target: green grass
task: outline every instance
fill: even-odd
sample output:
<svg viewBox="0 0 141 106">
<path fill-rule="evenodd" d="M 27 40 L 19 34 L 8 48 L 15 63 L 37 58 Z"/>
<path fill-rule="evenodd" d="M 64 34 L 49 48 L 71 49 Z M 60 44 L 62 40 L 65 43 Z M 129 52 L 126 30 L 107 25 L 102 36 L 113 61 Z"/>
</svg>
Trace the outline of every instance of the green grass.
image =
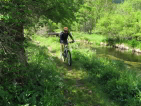
<svg viewBox="0 0 141 106">
<path fill-rule="evenodd" d="M 101 42 L 105 40 L 107 38 L 101 35 L 93 34 L 89 34 L 78 32 L 72 32 L 72 36 L 73 35 L 75 39 L 79 39 L 79 40 L 91 42 L 97 45 L 100 45 L 100 41 Z"/>
<path fill-rule="evenodd" d="M 3 72 L 1 72 L 1 76 L 0 93 L 0 97 L 1 101 L 0 102 L 0 106 L 64 106 L 64 104 L 68 102 L 67 101 L 64 96 L 64 86 L 63 80 L 57 68 L 56 63 L 53 58 L 48 48 L 49 47 L 47 42 L 56 42 L 55 39 L 49 39 L 39 36 L 32 36 L 32 41 L 28 41 L 24 44 L 28 47 L 25 47 L 26 53 L 28 57 L 28 64 L 26 67 L 21 65 L 17 60 L 16 55 L 11 54 L 7 54 L 7 58 L 3 61 L 5 63 L 2 63 L 3 67 Z M 58 46 L 54 46 L 55 50 Z"/>
<path fill-rule="evenodd" d="M 52 57 L 49 53 L 49 51 L 46 45 L 47 43 L 43 40 L 46 40 L 42 37 L 34 36 L 36 37 L 33 37 L 34 40 L 30 42 L 28 42 L 28 47 L 26 50 L 28 53 L 28 58 L 29 68 L 28 70 L 32 75 L 29 74 L 28 79 L 32 78 L 30 85 L 28 85 L 28 87 L 32 87 L 32 85 L 34 89 L 31 89 L 30 93 L 31 92 L 35 92 L 35 94 L 33 98 L 33 104 L 32 102 L 26 103 L 28 104 L 38 106 L 36 105 L 45 106 L 60 106 L 64 105 L 64 101 L 63 89 L 62 89 L 64 86 L 62 79 L 60 75 L 61 74 L 57 72 L 57 68 L 55 63 Z M 43 42 L 36 42 L 37 39 L 41 41 Z M 40 98 L 41 99 L 37 100 L 37 97 Z M 29 88 L 28 89 L 29 91 Z M 39 97 L 38 96 L 39 94 Z"/>
<path fill-rule="evenodd" d="M 57 66 L 57 70 L 56 71 L 61 74 L 64 81 L 64 94 L 66 101 L 65 105 L 83 106 L 90 106 L 94 105 L 107 106 L 117 106 L 111 100 L 107 98 L 106 94 L 104 93 L 100 90 L 100 86 L 96 83 L 94 84 L 89 81 L 89 74 L 84 68 L 82 65 L 82 63 L 76 60 L 76 62 L 74 56 L 73 58 L 73 65 L 74 66 L 70 67 L 65 63 L 63 63 L 60 59 L 60 46 L 58 38 L 54 37 L 50 37 L 48 38 L 40 36 L 35 36 L 37 35 L 33 36 L 33 39 L 35 43 L 39 43 L 40 41 L 40 47 L 44 46 L 48 48 L 50 48 L 49 52 Z M 76 42 L 76 45 L 75 43 L 70 45 L 73 49 L 78 48 L 75 46 L 79 46 L 79 42 Z M 72 50 L 72 53 L 74 53 L 74 50 Z M 83 51 L 87 51 L 89 50 L 85 50 Z M 78 57 L 79 59 L 79 56 Z"/>
<path fill-rule="evenodd" d="M 81 49 L 81 50 L 74 52 L 74 59 L 72 60 L 76 61 L 76 65 L 79 60 L 79 66 L 81 62 L 81 67 L 86 70 L 89 74 L 87 81 L 92 84 L 98 83 L 98 84 L 101 88 L 101 90 L 107 94 L 110 99 L 114 101 L 121 106 L 140 106 L 141 104 L 140 97 L 141 99 L 140 93 L 141 87 L 140 89 L 140 84 L 141 80 L 135 72 L 134 72 L 135 70 L 128 69 L 122 62 L 118 61 L 111 61 L 107 59 L 101 58 L 97 58 L 96 55 L 95 55 L 89 51 L 90 52 L 86 52 L 85 51 Z"/>
<path fill-rule="evenodd" d="M 60 96 L 57 96 L 54 100 L 58 99 L 60 100 L 56 103 L 61 103 L 62 99 L 65 106 L 71 105 L 72 106 L 94 106 L 92 105 L 98 106 L 96 105 L 103 106 L 140 106 L 141 104 L 141 92 L 140 94 L 141 89 L 140 84 L 141 84 L 141 80 L 135 72 L 135 71 L 125 66 L 123 62 L 116 60 L 109 60 L 105 58 L 103 58 L 97 57 L 96 53 L 91 51 L 90 48 L 91 45 L 96 46 L 94 45 L 99 45 L 102 40 L 104 40 L 105 39 L 101 36 L 97 35 L 92 35 L 88 36 L 87 34 L 79 33 L 73 33 L 74 36 L 76 41 L 75 43 L 70 45 L 70 48 L 72 48 L 72 55 L 73 63 L 72 67 L 70 67 L 65 63 L 62 62 L 60 58 L 60 48 L 59 39 L 55 37 L 48 37 L 34 35 L 32 38 L 33 40 L 33 44 L 37 45 L 40 48 L 41 52 L 46 52 L 49 56 L 49 57 L 52 61 L 44 59 L 42 58 L 46 58 L 39 55 L 40 59 L 40 61 L 45 60 L 46 64 L 50 61 L 52 63 L 46 66 L 51 68 L 53 67 L 51 66 L 57 67 L 53 69 L 56 74 L 60 74 L 62 79 L 62 82 L 63 88 L 59 89 L 56 93 L 61 91 L 63 98 L 58 98 Z M 38 61 L 32 61 L 37 57 L 35 56 L 31 62 L 31 63 L 35 63 Z M 92 43 L 85 42 L 88 38 Z M 42 66 L 42 67 L 46 67 L 45 62 Z M 49 98 L 54 98 L 54 96 L 53 96 Z M 65 99 L 63 101 L 64 96 Z M 41 63 L 43 62 L 38 62 Z"/>
</svg>

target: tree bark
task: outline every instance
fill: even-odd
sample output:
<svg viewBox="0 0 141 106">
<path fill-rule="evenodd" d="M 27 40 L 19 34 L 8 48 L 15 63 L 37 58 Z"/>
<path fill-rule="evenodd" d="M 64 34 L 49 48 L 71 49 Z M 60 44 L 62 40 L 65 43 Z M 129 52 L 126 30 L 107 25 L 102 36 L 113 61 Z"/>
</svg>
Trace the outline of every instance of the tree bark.
<svg viewBox="0 0 141 106">
<path fill-rule="evenodd" d="M 17 26 L 13 29 L 17 32 L 15 36 L 14 34 L 16 45 L 17 43 L 17 49 L 16 47 L 17 50 L 16 51 L 18 59 L 18 60 L 22 65 L 26 67 L 27 65 L 27 59 L 25 51 L 24 46 L 23 44 L 25 39 L 24 36 L 24 28 L 22 23 L 20 26 Z"/>
</svg>

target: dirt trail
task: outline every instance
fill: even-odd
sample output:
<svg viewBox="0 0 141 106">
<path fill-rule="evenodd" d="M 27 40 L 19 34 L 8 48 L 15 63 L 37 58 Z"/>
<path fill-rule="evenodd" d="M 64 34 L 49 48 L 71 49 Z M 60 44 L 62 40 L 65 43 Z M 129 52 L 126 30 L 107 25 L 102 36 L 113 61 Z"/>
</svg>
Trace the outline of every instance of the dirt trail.
<svg viewBox="0 0 141 106">
<path fill-rule="evenodd" d="M 96 81 L 91 81 L 91 76 L 89 76 L 89 74 L 87 70 L 86 70 L 82 67 L 82 63 L 78 63 L 80 62 L 75 60 L 76 61 L 71 60 L 73 61 L 71 68 L 67 63 L 62 62 L 60 58 L 60 55 L 56 53 L 59 53 L 59 43 L 57 43 L 56 39 L 52 38 L 48 39 L 40 37 L 38 37 L 39 41 L 33 42 L 39 46 L 41 46 L 46 47 L 51 58 L 56 64 L 57 69 L 58 73 L 62 76 L 64 87 L 63 89 L 64 91 L 65 100 L 66 102 L 64 106 L 115 106 L 117 105 L 113 105 L 113 101 L 112 103 L 108 103 L 112 101 L 109 101 L 109 100 L 105 94 L 103 94 L 100 87 L 98 87 L 98 85 Z M 85 42 L 84 45 L 79 45 L 84 47 L 89 48 L 89 45 L 85 46 Z M 48 42 L 48 43 L 45 42 L 49 41 Z"/>
<path fill-rule="evenodd" d="M 65 106 L 103 106 L 101 105 L 100 105 L 100 101 L 97 97 L 95 89 L 96 86 L 91 84 L 87 81 L 88 75 L 88 74 L 85 70 L 81 69 L 80 69 L 73 64 L 72 66 L 68 66 L 68 64 L 61 61 L 60 57 L 58 56 L 54 53 L 52 53 L 52 49 L 53 48 L 49 47 L 48 46 L 49 52 L 53 58 L 56 63 L 57 67 L 59 71 L 59 73 L 60 73 L 64 80 L 65 87 L 66 87 L 64 92 L 67 102 Z"/>
<path fill-rule="evenodd" d="M 81 65 L 75 65 L 79 63 L 79 61 L 75 61 L 71 60 L 73 61 L 71 68 L 67 63 L 62 62 L 60 58 L 60 55 L 56 54 L 59 52 L 55 50 L 57 49 L 55 47 L 55 49 L 49 45 L 42 44 L 37 42 L 34 43 L 41 46 L 46 46 L 48 50 L 48 52 L 52 58 L 53 60 L 56 64 L 57 69 L 58 73 L 62 76 L 64 86 L 63 90 L 64 90 L 63 94 L 64 93 L 66 104 L 65 102 L 64 106 L 112 106 L 114 105 L 109 105 L 109 100 L 106 99 L 107 101 L 107 103 L 105 103 L 105 99 L 107 97 L 104 97 L 101 95 L 102 93 L 100 89 L 101 88 L 98 88 L 97 84 L 93 83 L 91 83 L 88 72 L 81 67 Z"/>
</svg>

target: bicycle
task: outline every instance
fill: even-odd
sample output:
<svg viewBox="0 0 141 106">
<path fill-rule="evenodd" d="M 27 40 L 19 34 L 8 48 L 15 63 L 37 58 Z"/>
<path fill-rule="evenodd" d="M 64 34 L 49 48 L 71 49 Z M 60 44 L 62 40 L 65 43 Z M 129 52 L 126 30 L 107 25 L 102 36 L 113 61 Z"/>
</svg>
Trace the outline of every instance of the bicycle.
<svg viewBox="0 0 141 106">
<path fill-rule="evenodd" d="M 68 65 L 71 66 L 72 64 L 72 60 L 71 53 L 68 46 L 69 43 L 73 43 L 74 42 L 70 42 L 66 45 L 64 45 L 64 51 L 62 55 L 61 56 L 64 63 L 67 58 Z"/>
</svg>

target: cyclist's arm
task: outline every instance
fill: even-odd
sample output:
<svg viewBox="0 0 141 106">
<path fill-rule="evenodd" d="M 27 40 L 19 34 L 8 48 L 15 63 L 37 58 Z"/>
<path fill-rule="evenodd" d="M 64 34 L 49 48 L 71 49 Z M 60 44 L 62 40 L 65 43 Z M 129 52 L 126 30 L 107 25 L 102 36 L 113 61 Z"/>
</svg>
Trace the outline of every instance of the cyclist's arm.
<svg viewBox="0 0 141 106">
<path fill-rule="evenodd" d="M 60 32 L 59 37 L 61 41 L 62 39 L 63 32 Z"/>
<path fill-rule="evenodd" d="M 59 34 L 60 40 L 61 38 L 63 33 L 61 31 Z"/>
<path fill-rule="evenodd" d="M 73 42 L 74 42 L 74 40 L 71 33 L 69 33 L 69 35 Z"/>
</svg>

